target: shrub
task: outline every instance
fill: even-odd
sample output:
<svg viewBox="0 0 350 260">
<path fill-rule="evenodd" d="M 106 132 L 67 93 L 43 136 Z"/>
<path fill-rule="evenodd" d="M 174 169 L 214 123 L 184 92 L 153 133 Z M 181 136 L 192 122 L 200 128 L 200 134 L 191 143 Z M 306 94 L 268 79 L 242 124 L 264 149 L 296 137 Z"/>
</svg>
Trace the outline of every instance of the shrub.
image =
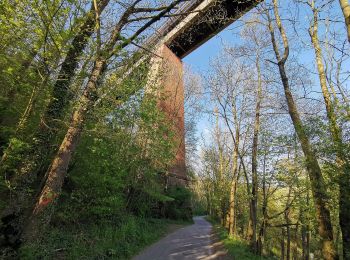
<svg viewBox="0 0 350 260">
<path fill-rule="evenodd" d="M 165 215 L 167 218 L 179 220 L 191 220 L 192 216 L 192 210 L 190 202 L 191 197 L 191 193 L 187 188 L 179 186 L 175 186 L 169 188 L 166 193 L 169 197 L 173 198 L 174 200 L 166 202 L 165 205 Z"/>
</svg>

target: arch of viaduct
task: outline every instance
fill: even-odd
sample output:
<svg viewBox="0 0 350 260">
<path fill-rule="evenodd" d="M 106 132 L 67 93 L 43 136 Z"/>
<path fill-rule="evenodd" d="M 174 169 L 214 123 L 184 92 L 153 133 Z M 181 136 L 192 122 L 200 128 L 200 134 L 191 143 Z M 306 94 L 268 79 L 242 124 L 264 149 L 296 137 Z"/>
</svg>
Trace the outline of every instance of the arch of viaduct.
<svg viewBox="0 0 350 260">
<path fill-rule="evenodd" d="M 171 17 L 147 42 L 148 46 L 155 46 L 156 54 L 151 59 L 151 72 L 154 78 L 160 78 L 161 94 L 167 98 L 160 101 L 160 107 L 166 114 L 168 118 L 173 124 L 175 128 L 174 130 L 177 142 L 177 150 L 173 165 L 168 169 L 168 181 L 172 184 L 187 184 L 187 179 L 185 157 L 184 105 L 184 98 L 183 69 L 182 59 L 235 21 L 258 4 L 261 0 L 192 0 L 182 5 L 178 11 L 179 15 Z M 164 72 L 160 77 L 158 76 L 161 70 Z"/>
</svg>

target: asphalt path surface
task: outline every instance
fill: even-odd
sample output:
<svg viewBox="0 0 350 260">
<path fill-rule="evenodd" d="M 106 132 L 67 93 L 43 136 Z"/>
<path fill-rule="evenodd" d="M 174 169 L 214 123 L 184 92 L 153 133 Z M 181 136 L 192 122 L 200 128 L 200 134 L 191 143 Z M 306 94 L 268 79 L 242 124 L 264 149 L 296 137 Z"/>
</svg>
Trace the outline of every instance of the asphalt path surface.
<svg viewBox="0 0 350 260">
<path fill-rule="evenodd" d="M 156 243 L 146 249 L 138 255 L 133 258 L 133 260 L 162 260 L 195 259 L 218 259 L 223 260 L 229 259 L 222 245 L 218 240 L 216 236 L 213 232 L 212 225 L 202 217 L 193 217 L 194 224 L 189 226 L 184 227 L 168 235 Z"/>
</svg>

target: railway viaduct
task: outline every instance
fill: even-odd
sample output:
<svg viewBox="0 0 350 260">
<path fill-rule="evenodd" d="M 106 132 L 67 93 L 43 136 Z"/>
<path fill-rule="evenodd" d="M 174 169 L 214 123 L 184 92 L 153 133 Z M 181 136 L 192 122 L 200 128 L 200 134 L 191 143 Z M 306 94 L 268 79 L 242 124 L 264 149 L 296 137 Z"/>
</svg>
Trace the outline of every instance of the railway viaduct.
<svg viewBox="0 0 350 260">
<path fill-rule="evenodd" d="M 184 97 L 183 70 L 182 59 L 224 29 L 258 4 L 260 0 L 190 0 L 181 5 L 174 15 L 169 18 L 164 25 L 160 27 L 152 37 L 147 40 L 145 46 L 155 52 L 151 59 L 151 67 L 150 78 L 158 80 L 157 84 L 161 86 L 160 92 L 162 97 L 167 97 L 160 100 L 160 108 L 166 113 L 174 128 L 175 138 L 177 142 L 177 150 L 173 165 L 168 169 L 168 181 L 172 184 L 178 184 L 183 185 L 187 183 L 187 179 L 185 159 L 184 106 Z"/>
</svg>

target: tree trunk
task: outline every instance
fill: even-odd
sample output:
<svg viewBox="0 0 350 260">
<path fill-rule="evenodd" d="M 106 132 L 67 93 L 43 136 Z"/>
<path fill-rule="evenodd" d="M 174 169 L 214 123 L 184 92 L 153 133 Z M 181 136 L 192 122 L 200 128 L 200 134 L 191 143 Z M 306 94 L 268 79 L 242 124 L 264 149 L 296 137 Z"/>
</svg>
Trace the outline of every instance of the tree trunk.
<svg viewBox="0 0 350 260">
<path fill-rule="evenodd" d="M 249 218 L 247 228 L 246 236 L 246 240 L 251 242 L 252 240 L 253 242 L 253 212 L 252 199 L 250 199 L 249 204 Z M 248 194 L 251 195 L 250 191 Z"/>
<path fill-rule="evenodd" d="M 232 162 L 233 165 L 232 170 L 232 179 L 230 187 L 229 210 L 229 232 L 228 232 L 230 236 L 236 236 L 236 204 L 235 206 L 236 200 L 236 187 L 238 179 L 238 158 L 239 154 L 240 132 L 240 125 L 238 121 L 237 114 L 236 105 L 237 104 L 233 103 L 232 112 L 235 125 L 235 135 L 234 133 L 230 127 L 227 116 L 224 117 L 226 124 L 229 128 L 230 132 L 234 145 L 233 155 Z"/>
<path fill-rule="evenodd" d="M 320 84 L 323 95 L 332 138 L 336 151 L 336 159 L 339 170 L 339 186 L 340 190 L 339 199 L 339 221 L 343 236 L 343 253 L 344 259 L 350 259 L 350 182 L 350 163 L 344 151 L 344 147 L 341 130 L 337 122 L 337 118 L 328 88 L 327 83 L 326 74 L 322 58 L 322 52 L 318 37 L 318 11 L 315 7 L 312 1 L 313 21 L 313 25 L 310 27 L 309 32 L 315 53 Z"/>
<path fill-rule="evenodd" d="M 42 231 L 45 226 L 49 223 L 51 215 L 51 211 L 46 209 L 50 208 L 52 209 L 60 193 L 70 160 L 73 152 L 77 144 L 84 125 L 85 120 L 88 113 L 91 109 L 96 97 L 97 82 L 103 71 L 106 61 L 104 60 L 96 60 L 94 67 L 86 88 L 82 96 L 79 101 L 79 106 L 72 115 L 72 119 L 70 125 L 57 154 L 55 157 L 47 175 L 47 179 L 32 213 L 25 228 L 24 237 L 24 241 L 26 242 L 35 240 Z"/>
<path fill-rule="evenodd" d="M 285 231 L 283 227 L 281 229 L 281 260 L 284 260 L 285 252 L 285 243 L 284 239 L 285 235 Z"/>
<path fill-rule="evenodd" d="M 298 250 L 298 231 L 299 225 L 297 224 L 294 231 L 293 240 L 294 240 L 293 247 L 293 251 L 292 249 L 293 255 L 293 260 L 297 260 L 299 259 L 298 255 L 299 257 Z"/>
<path fill-rule="evenodd" d="M 309 227 L 308 223 L 306 223 L 307 221 L 304 216 L 303 210 L 302 208 L 300 214 L 301 226 L 301 235 L 302 253 L 302 259 L 305 260 L 309 260 L 308 242 Z"/>
<path fill-rule="evenodd" d="M 309 260 L 310 258 L 310 248 L 311 234 L 310 227 L 308 223 L 307 228 L 306 244 L 306 258 L 304 259 Z"/>
<path fill-rule="evenodd" d="M 291 250 L 291 239 L 290 222 L 290 213 L 291 201 L 290 197 L 291 195 L 291 191 L 292 191 L 290 187 L 289 186 L 288 196 L 286 204 L 286 208 L 284 212 L 284 217 L 286 225 L 287 246 L 286 255 L 286 260 L 290 260 Z"/>
<path fill-rule="evenodd" d="M 350 6 L 348 2 L 348 0 L 339 0 L 340 5 L 344 16 L 345 24 L 347 30 L 347 34 L 349 43 L 350 43 Z"/>
<path fill-rule="evenodd" d="M 306 240 L 307 232 L 305 227 L 304 226 L 303 224 L 301 232 L 302 248 L 302 259 L 304 260 L 309 259 L 306 256 L 306 250 L 307 252 L 306 245 Z"/>
<path fill-rule="evenodd" d="M 34 138 L 35 142 L 32 146 L 30 153 L 34 155 L 22 163 L 21 175 L 25 175 L 30 172 L 35 170 L 44 158 L 48 155 L 48 151 L 53 152 L 51 146 L 52 146 L 53 138 L 56 137 L 59 127 L 56 120 L 59 119 L 63 116 L 63 112 L 69 101 L 69 94 L 70 96 L 69 87 L 70 83 L 75 74 L 75 69 L 77 68 L 80 56 L 83 52 L 88 41 L 94 30 L 95 24 L 95 10 L 92 2 L 90 11 L 86 16 L 85 21 L 81 26 L 77 34 L 72 41 L 71 45 L 65 58 L 62 63 L 60 71 L 53 87 L 52 96 L 44 114 L 41 119 L 40 124 Z M 100 13 L 105 8 L 109 1 L 110 0 L 100 0 Z M 26 166 L 30 164 L 30 168 Z"/>
<path fill-rule="evenodd" d="M 346 174 L 340 177 L 339 184 L 339 222 L 342 233 L 343 256 L 343 259 L 350 259 L 350 203 L 350 196 L 349 192 L 350 184 L 350 168 L 348 164 L 346 166 Z"/>
<path fill-rule="evenodd" d="M 52 97 L 42 118 L 38 130 L 33 139 L 35 141 L 28 152 L 29 156 L 20 164 L 19 174 L 12 179 L 12 185 L 16 187 L 15 192 L 12 192 L 8 207 L 2 213 L 2 223 L 6 230 L 13 230 L 8 234 L 4 234 L 8 244 L 17 244 L 26 218 L 24 213 L 31 207 L 35 194 L 38 189 L 44 175 L 42 170 L 38 176 L 37 173 L 43 162 L 45 158 L 53 153 L 52 143 L 57 134 L 59 127 L 56 121 L 63 116 L 63 113 L 68 103 L 69 90 L 69 86 L 79 62 L 78 58 L 82 54 L 90 36 L 94 32 L 95 22 L 94 7 L 92 3 L 91 9 L 87 16 L 78 33 L 74 38 L 65 59 L 62 64 L 60 72 L 53 88 Z M 110 0 L 100 0 L 100 13 L 105 8 Z"/>
<path fill-rule="evenodd" d="M 238 140 L 236 135 L 236 142 L 234 150 L 233 159 L 233 170 L 232 168 L 233 173 L 230 190 L 229 207 L 229 234 L 230 236 L 234 236 L 236 235 L 235 224 L 235 200 L 237 180 L 238 158 Z"/>
<path fill-rule="evenodd" d="M 336 259 L 336 253 L 334 249 L 332 227 L 329 210 L 326 206 L 326 197 L 327 199 L 326 189 L 320 167 L 314 153 L 311 148 L 309 141 L 292 96 L 289 86 L 288 80 L 285 73 L 284 65 L 279 65 L 281 76 L 285 91 L 290 115 L 299 139 L 301 143 L 302 149 L 306 158 L 306 165 L 311 184 L 316 211 L 318 226 L 318 231 L 322 241 L 322 251 L 326 259 Z"/>
<path fill-rule="evenodd" d="M 306 259 L 309 260 L 310 258 L 310 249 L 311 233 L 309 220 L 308 218 L 308 223 L 306 225 L 307 236 L 306 237 Z M 310 195 L 308 190 L 307 195 L 307 205 L 309 205 L 310 201 Z"/>
<path fill-rule="evenodd" d="M 68 129 L 57 153 L 47 173 L 43 187 L 31 214 L 27 221 L 24 232 L 23 239 L 26 243 L 32 242 L 35 238 L 39 238 L 45 228 L 51 219 L 51 213 L 54 209 L 54 205 L 61 191 L 64 179 L 73 153 L 78 143 L 87 115 L 93 107 L 97 98 L 97 90 L 98 84 L 107 66 L 107 60 L 114 56 L 136 38 L 180 3 L 183 0 L 175 0 L 164 8 L 158 14 L 154 16 L 131 35 L 127 40 L 123 40 L 117 47 L 115 46 L 120 36 L 120 32 L 128 22 L 129 17 L 135 12 L 135 6 L 142 0 L 135 0 L 124 12 L 115 26 L 103 50 L 99 51 L 84 91 L 79 100 L 79 104 L 76 110 L 73 112 L 71 121 Z"/>
<path fill-rule="evenodd" d="M 223 184 L 223 177 L 225 173 L 226 167 L 226 161 L 224 157 L 224 149 L 223 145 L 225 141 L 225 139 L 221 142 L 221 136 L 222 138 L 221 131 L 219 125 L 219 116 L 217 108 L 216 110 L 215 108 L 216 120 L 215 137 L 218 148 L 219 162 L 219 166 L 217 170 L 217 191 L 219 195 L 220 203 L 220 213 L 221 225 L 228 228 L 229 230 L 229 213 L 228 213 L 226 208 L 225 201 L 222 197 Z"/>
<path fill-rule="evenodd" d="M 229 226 L 230 216 L 229 211 L 228 211 L 225 217 L 226 218 L 225 221 L 225 226 L 226 230 L 229 230 Z"/>
<path fill-rule="evenodd" d="M 256 66 L 258 77 L 258 84 L 257 95 L 255 115 L 255 120 L 253 137 L 252 158 L 252 180 L 251 213 L 250 215 L 251 219 L 252 231 L 252 235 L 250 239 L 250 243 L 254 252 L 257 253 L 257 209 L 258 187 L 257 161 L 258 145 L 258 139 L 260 127 L 260 113 L 262 94 L 262 82 L 261 78 L 260 59 L 259 55 L 257 55 L 256 60 Z"/>
<path fill-rule="evenodd" d="M 286 227 L 287 243 L 286 260 L 290 260 L 291 244 L 291 235 L 289 221 L 290 223 L 289 218 L 289 208 L 285 213 L 285 218 L 287 226 Z"/>
<path fill-rule="evenodd" d="M 252 240 L 253 232 L 252 215 L 252 201 L 250 198 L 249 203 L 249 218 L 246 232 L 245 237 L 245 238 L 247 241 L 251 241 Z M 252 193 L 250 189 L 249 180 L 247 172 L 246 172 L 244 168 L 244 173 L 246 181 L 246 188 L 248 197 L 251 196 L 251 192 Z"/>
<path fill-rule="evenodd" d="M 263 219 L 260 228 L 258 236 L 258 244 L 257 242 L 258 248 L 258 255 L 262 256 L 263 255 L 264 247 L 265 236 L 268 218 L 267 213 L 267 207 L 268 203 L 266 185 L 265 171 L 266 167 L 266 151 L 264 155 L 263 170 L 263 175 L 262 184 L 263 194 L 262 211 Z"/>
<path fill-rule="evenodd" d="M 316 214 L 318 225 L 318 232 L 321 238 L 322 246 L 322 252 L 325 259 L 330 260 L 337 259 L 337 255 L 334 248 L 332 227 L 330 213 L 326 205 L 326 201 L 327 195 L 324 181 L 319 164 L 310 143 L 301 119 L 291 92 L 287 75 L 286 76 L 285 63 L 289 54 L 289 48 L 287 36 L 282 25 L 278 12 L 277 0 L 273 0 L 274 6 L 274 11 L 278 28 L 281 34 L 284 46 L 284 52 L 283 57 L 280 56 L 279 51 L 275 37 L 271 19 L 269 16 L 269 26 L 272 44 L 278 64 L 279 71 L 284 89 L 286 99 L 288 107 L 288 110 L 301 145 L 306 161 L 306 166 L 309 176 L 316 210 Z"/>
</svg>

